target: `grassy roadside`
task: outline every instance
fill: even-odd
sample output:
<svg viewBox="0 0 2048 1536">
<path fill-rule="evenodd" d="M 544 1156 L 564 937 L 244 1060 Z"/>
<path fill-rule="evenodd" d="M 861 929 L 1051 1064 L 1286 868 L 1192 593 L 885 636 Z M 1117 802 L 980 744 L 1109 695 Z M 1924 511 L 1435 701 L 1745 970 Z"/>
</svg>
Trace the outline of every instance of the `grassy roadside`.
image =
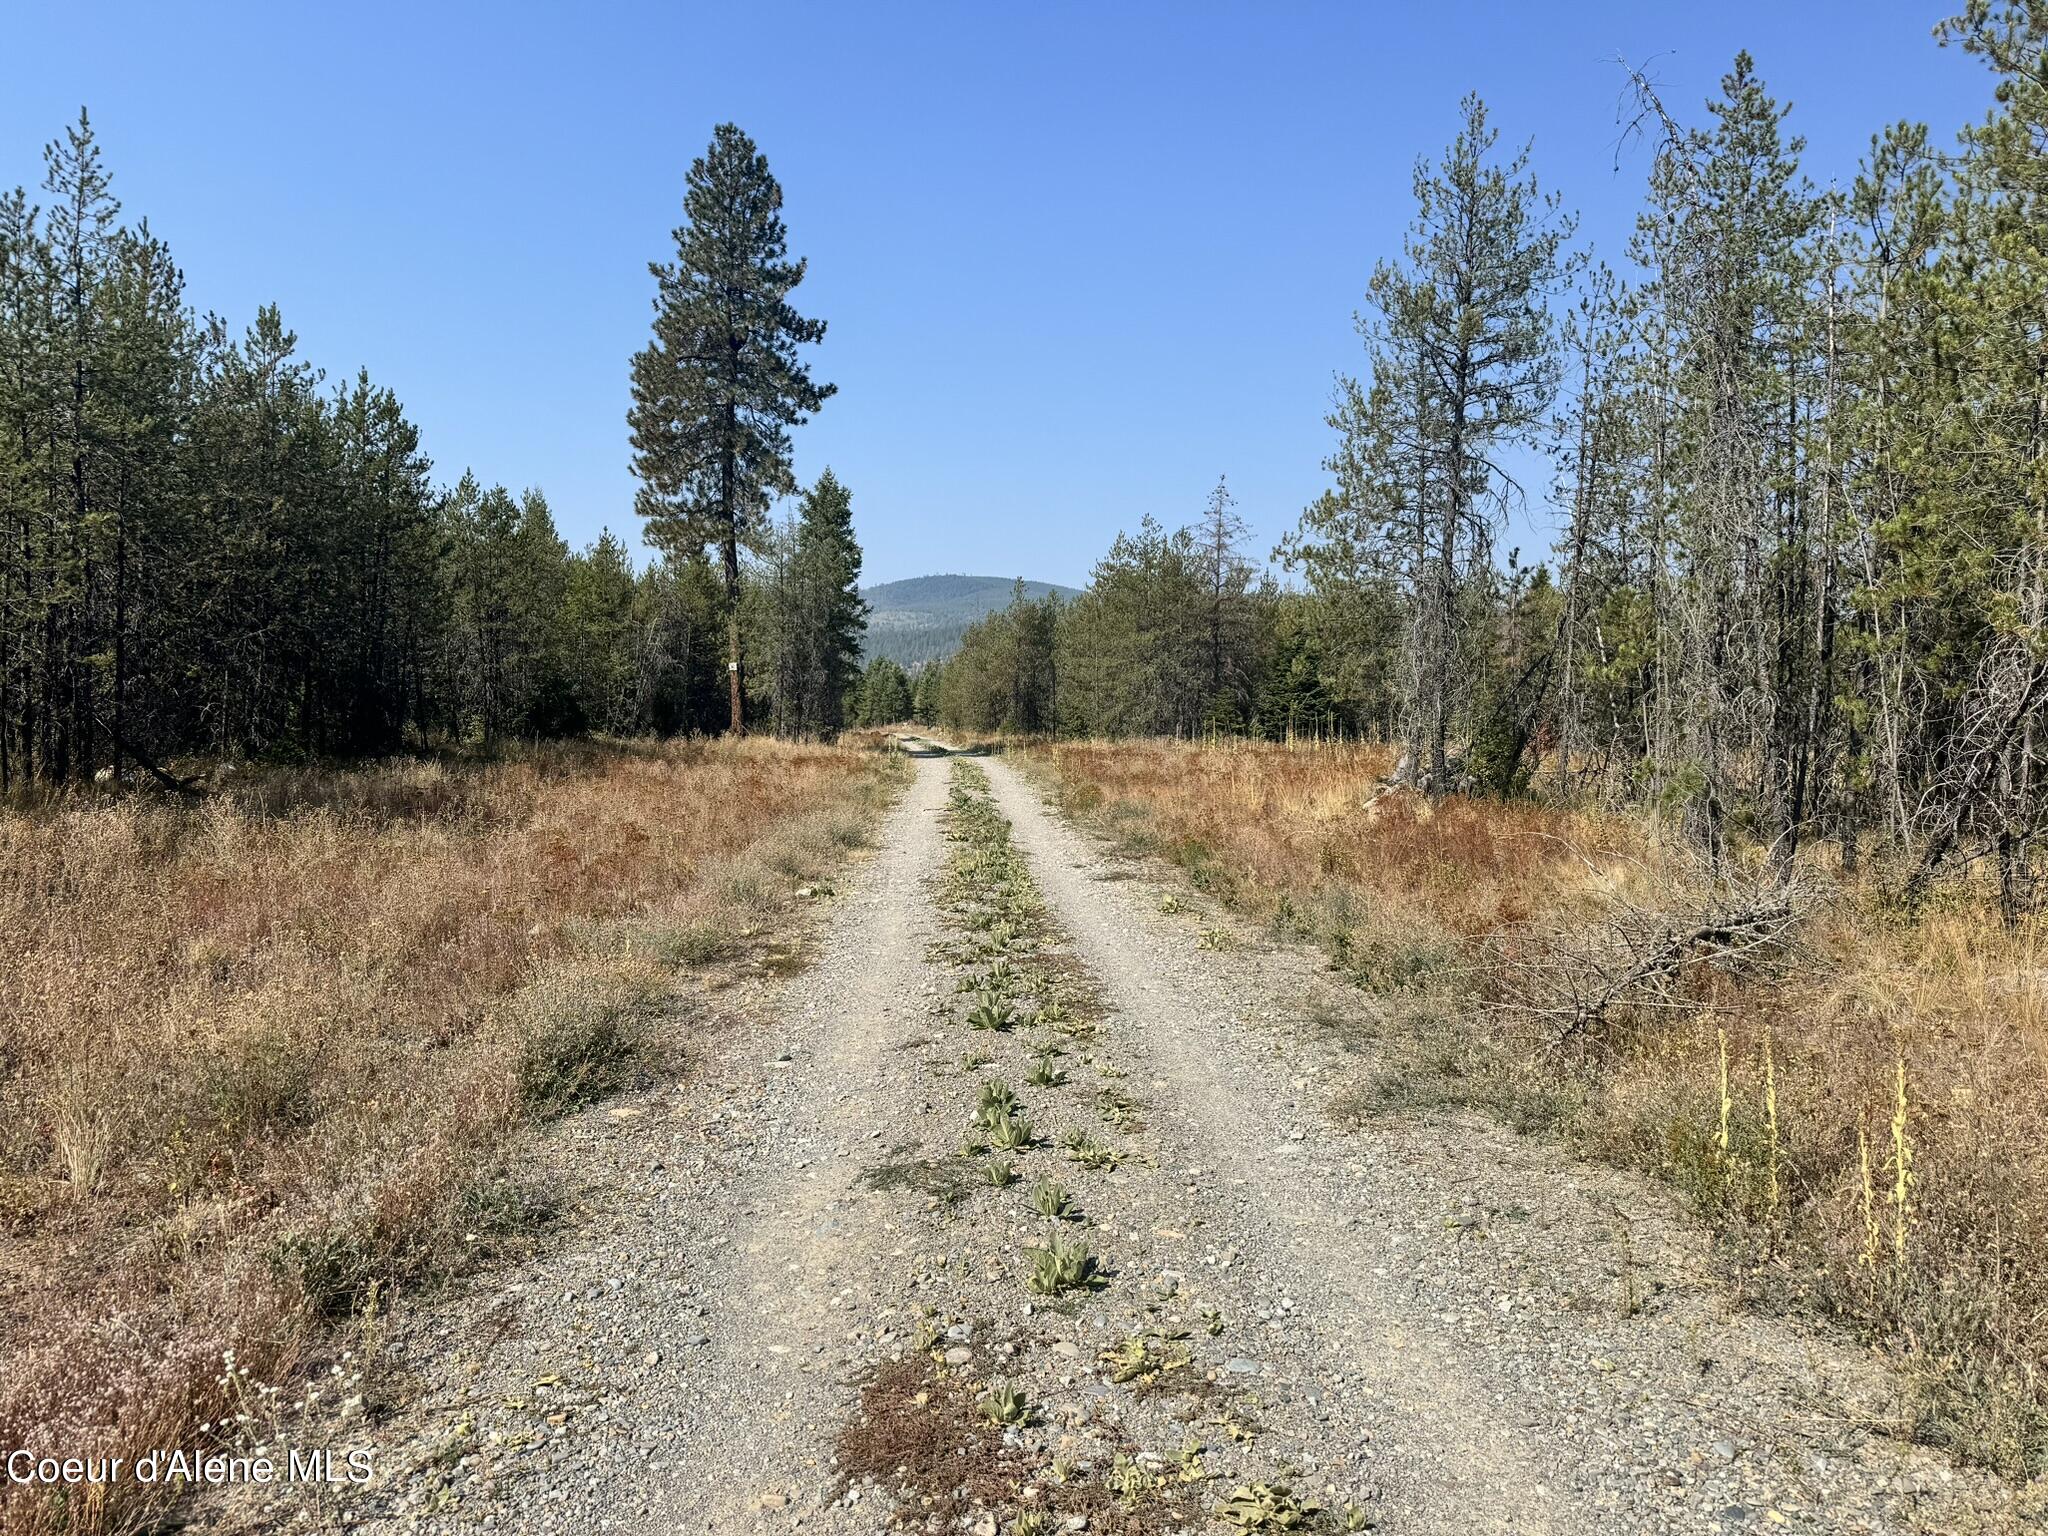
<svg viewBox="0 0 2048 1536">
<path fill-rule="evenodd" d="M 786 931 L 802 887 L 828 876 L 903 781 L 901 760 L 878 752 L 755 741 L 553 746 L 483 765 L 398 761 L 357 770 L 253 774 L 193 806 L 132 797 L 0 816 L 0 993 L 14 1000 L 0 1026 L 1 1356 L 0 1445 L 65 1456 L 277 1439 L 297 1420 L 355 1411 L 356 1367 L 342 1351 L 398 1289 L 430 1282 L 531 1225 L 545 1194 L 521 1186 L 513 1158 L 523 1128 L 638 1075 L 679 1066 L 688 1020 L 674 998 L 679 972 L 749 963 Z M 128 1482 L 55 1495 L 11 1485 L 0 1500 L 0 1526 L 23 1533 L 135 1531 L 158 1516 L 169 1493 Z M 301 1393 L 311 1370 L 328 1384 L 310 1405 Z"/>
<path fill-rule="evenodd" d="M 1873 892 L 1824 868 L 1797 949 L 1770 965 L 1694 974 L 1672 1007 L 1620 1011 L 1598 1037 L 1568 1042 L 1510 1007 L 1526 977 L 1610 922 L 1620 903 L 1643 909 L 1684 902 L 1696 873 L 1643 822 L 1534 804 L 1374 796 L 1391 758 L 1380 751 L 1087 743 L 1040 745 L 1026 756 L 1067 808 L 1131 852 L 1168 859 L 1201 891 L 1282 936 L 1316 942 L 1378 1005 L 1372 1022 L 1329 1021 L 1361 1035 L 1369 1070 L 1337 1112 L 1354 1118 L 1431 1103 L 1471 1105 L 1676 1184 L 1721 1238 L 1737 1288 L 1775 1304 L 1811 1305 L 1846 1319 L 1900 1362 L 1915 1390 L 1911 1432 L 2021 1480 L 2048 1474 L 2048 984 L 2041 923 L 2011 935 L 1969 890 L 1910 925 L 1884 913 Z"/>
</svg>

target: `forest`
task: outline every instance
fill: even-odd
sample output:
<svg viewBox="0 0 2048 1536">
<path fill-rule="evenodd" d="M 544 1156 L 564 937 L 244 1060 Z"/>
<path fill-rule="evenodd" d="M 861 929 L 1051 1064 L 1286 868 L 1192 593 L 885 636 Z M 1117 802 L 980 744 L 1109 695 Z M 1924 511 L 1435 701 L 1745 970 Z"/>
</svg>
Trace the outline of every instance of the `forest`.
<svg viewBox="0 0 2048 1536">
<path fill-rule="evenodd" d="M 1374 267 L 1360 324 L 1366 367 L 1336 392 L 1329 487 L 1273 552 L 1286 581 L 1266 576 L 1223 483 L 1187 529 L 1145 524 L 1117 539 L 1071 604 L 1021 602 L 970 632 L 956 658 L 915 681 L 919 716 L 969 730 L 1151 735 L 1361 736 L 1404 743 L 1402 775 L 1425 788 L 1515 795 L 1533 788 L 1668 811 L 1710 855 L 1740 835 L 1790 861 L 1804 843 L 1829 838 L 1852 869 L 1867 843 L 1896 852 L 1908 895 L 1965 863 L 1993 869 L 2008 922 L 2036 900 L 2048 781 L 2048 13 L 1978 0 L 1936 33 L 1986 66 L 1989 111 L 1947 147 L 1917 123 L 1882 128 L 1851 186 L 1819 189 L 1800 171 L 1802 140 L 1746 53 L 1696 122 L 1631 72 L 1626 142 L 1649 171 L 1641 212 L 1617 265 L 1592 259 L 1568 211 L 1539 187 L 1527 148 L 1509 153 L 1476 96 L 1441 160 L 1417 166 L 1415 217 L 1403 250 Z M 1509 508 L 1548 492 L 1565 526 L 1541 564 L 1499 548 Z M 1557 469 L 1553 487 L 1515 482 L 1530 456 Z"/>
<path fill-rule="evenodd" d="M 0 789 L 148 775 L 184 783 L 183 759 L 297 762 L 583 734 L 689 734 L 725 720 L 726 631 L 736 605 L 701 543 L 677 543 L 638 569 L 626 543 L 609 532 L 582 551 L 566 547 L 541 490 L 510 491 L 467 472 L 441 486 L 400 400 L 365 370 L 332 385 L 305 359 L 277 307 L 265 305 L 239 337 L 218 316 L 194 314 L 172 253 L 142 219 L 128 225 L 85 113 L 47 152 L 41 206 L 22 189 L 0 198 Z M 783 734 L 835 728 L 859 650 L 861 607 L 849 491 L 825 470 L 781 521 L 754 518 L 741 614 L 762 665 L 745 680 L 759 712 Z"/>
</svg>

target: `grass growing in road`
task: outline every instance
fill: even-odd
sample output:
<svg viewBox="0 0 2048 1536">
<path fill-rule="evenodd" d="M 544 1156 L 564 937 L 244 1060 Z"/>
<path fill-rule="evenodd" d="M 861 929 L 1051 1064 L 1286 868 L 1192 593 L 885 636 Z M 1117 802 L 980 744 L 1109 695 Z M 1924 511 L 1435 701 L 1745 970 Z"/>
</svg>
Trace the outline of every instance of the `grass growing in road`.
<svg viewBox="0 0 2048 1536">
<path fill-rule="evenodd" d="M 238 1379 L 277 1383 L 324 1349 L 315 1321 L 383 1307 L 392 1290 L 445 1273 L 530 1208 L 504 1170 L 518 1129 L 659 1067 L 672 1048 L 663 1003 L 679 967 L 749 965 L 802 904 L 795 894 L 861 841 L 901 767 L 883 756 L 749 740 L 738 744 L 563 745 L 486 762 L 400 760 L 350 771 L 247 772 L 192 803 L 141 796 L 72 800 L 0 820 L 0 1170 L 0 1215 L 12 1237 L 1 1295 L 0 1444 L 71 1456 L 206 1443 L 195 1426 L 225 1418 L 223 1354 L 234 1351 Z M 27 1489 L 8 1490 L 0 1520 L 11 1532 L 131 1530 L 156 1518 L 163 1492 L 129 1483 L 116 1499 L 58 1509 Z"/>
<path fill-rule="evenodd" d="M 1559 954 L 1597 946 L 1619 910 L 1678 911 L 1699 892 L 1699 874 L 1645 822 L 1595 810 L 1379 792 L 1393 755 L 1377 748 L 1300 749 L 1123 742 L 1051 744 L 1033 751 L 1068 808 L 1133 852 L 1170 860 L 1194 889 L 1166 910 L 1216 902 L 1286 938 L 1315 942 L 1375 1003 L 1321 1022 L 1371 1069 L 1347 1108 L 1359 1115 L 1429 1103 L 1469 1103 L 1675 1183 L 1722 1236 L 1748 1287 L 1836 1311 L 1891 1348 L 1918 1387 L 1918 1432 L 1968 1457 L 2024 1477 L 2048 1467 L 2048 1108 L 2048 983 L 2042 960 L 2048 917 L 2003 931 L 1987 892 L 1960 886 L 1913 922 L 1885 909 L 1875 872 L 1847 877 L 1825 857 L 1812 859 L 1813 902 L 1793 964 L 1698 968 L 1653 1006 L 1617 1009 L 1600 1032 L 1559 1046 L 1557 1033 L 1504 1007 Z"/>
</svg>

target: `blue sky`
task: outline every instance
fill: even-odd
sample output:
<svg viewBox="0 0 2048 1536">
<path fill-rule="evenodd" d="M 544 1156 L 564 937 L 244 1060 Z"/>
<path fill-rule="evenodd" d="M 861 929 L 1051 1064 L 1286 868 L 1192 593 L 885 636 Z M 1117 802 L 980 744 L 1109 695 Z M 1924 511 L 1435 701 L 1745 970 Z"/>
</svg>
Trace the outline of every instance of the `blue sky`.
<svg viewBox="0 0 2048 1536">
<path fill-rule="evenodd" d="M 1929 37 L 1946 4 L 1865 3 L 1245 4 L 196 5 L 16 4 L 0 20 L 13 59 L 0 100 L 0 185 L 40 180 L 40 146 L 89 104 L 122 200 L 172 243 L 195 303 L 240 325 L 274 299 L 311 359 L 339 376 L 364 363 L 404 399 L 444 480 L 462 472 L 546 491 L 566 536 L 581 544 L 606 525 L 634 537 L 625 427 L 628 358 L 647 333 L 651 259 L 666 256 L 687 166 L 722 119 L 747 128 L 784 184 L 793 250 L 812 261 L 799 304 L 831 325 L 815 367 L 841 391 L 797 440 L 801 476 L 830 463 L 851 488 L 873 581 L 949 570 L 1080 582 L 1111 536 L 1149 512 L 1170 525 L 1193 519 L 1225 471 L 1263 551 L 1320 489 L 1331 378 L 1359 357 L 1350 322 L 1374 259 L 1398 247 L 1414 157 L 1442 149 L 1464 90 L 1481 91 L 1506 139 L 1533 138 L 1537 173 L 1583 213 L 1582 240 L 1618 255 L 1646 173 L 1642 151 L 1616 153 L 1617 56 L 1651 60 L 1671 105 L 1694 115 L 1737 49 L 1746 46 L 1808 140 L 1811 175 L 1847 180 L 1874 129 L 1903 116 L 1928 120 L 1942 141 L 1989 105 L 1980 67 Z M 1525 547 L 1547 546 L 1546 513 L 1534 507 L 1516 533 Z"/>
</svg>

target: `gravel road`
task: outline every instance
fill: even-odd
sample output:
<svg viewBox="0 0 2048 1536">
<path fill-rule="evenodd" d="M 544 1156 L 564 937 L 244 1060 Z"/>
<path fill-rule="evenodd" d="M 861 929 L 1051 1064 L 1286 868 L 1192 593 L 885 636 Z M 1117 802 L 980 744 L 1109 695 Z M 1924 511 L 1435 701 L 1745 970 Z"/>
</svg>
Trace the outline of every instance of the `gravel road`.
<svg viewBox="0 0 2048 1536">
<path fill-rule="evenodd" d="M 1074 1023 L 974 1030 L 965 1021 L 991 964 L 970 942 L 991 911 L 958 875 L 946 816 L 955 765 L 929 756 L 865 857 L 821 906 L 814 963 L 797 977 L 728 993 L 697 1028 L 681 1079 L 566 1119 L 544 1138 L 535 1171 L 568 1195 L 572 1215 L 529 1262 L 490 1271 L 399 1324 L 389 1349 L 408 1401 L 385 1426 L 378 1484 L 321 1518 L 374 1531 L 687 1532 L 949 1530 L 1134 1532 L 1216 1530 L 1214 1510 L 1234 1493 L 1323 1507 L 1320 1528 L 1416 1533 L 2001 1532 L 2019 1523 L 2005 1486 L 1888 1437 L 1895 1385 L 1848 1342 L 1731 1308 L 1696 1230 L 1657 1190 L 1465 1116 L 1420 1116 L 1341 1131 L 1324 1109 L 1367 1066 L 1329 1022 L 1373 1007 L 1307 954 L 1241 930 L 1157 870 L 1112 859 L 1000 759 L 980 765 L 1043 907 L 1013 943 L 1026 990 L 1077 1001 Z M 1085 1239 L 1105 1274 L 1100 1288 L 1049 1297 L 1026 1289 L 1030 1250 L 1056 1229 Z M 961 1147 L 988 1084 L 1013 1090 L 1036 1135 L 1006 1157 Z M 1022 1423 L 997 1427 L 972 1410 L 999 1381 L 1030 1405 Z M 1041 1179 L 1063 1182 L 1079 1210 L 1049 1222 L 1028 1198 Z M 1107 1154 L 1086 1165 L 1062 1145 L 1083 1140 Z M 984 1175 L 1001 1160 L 1021 1177 L 1004 1187 Z"/>
</svg>

